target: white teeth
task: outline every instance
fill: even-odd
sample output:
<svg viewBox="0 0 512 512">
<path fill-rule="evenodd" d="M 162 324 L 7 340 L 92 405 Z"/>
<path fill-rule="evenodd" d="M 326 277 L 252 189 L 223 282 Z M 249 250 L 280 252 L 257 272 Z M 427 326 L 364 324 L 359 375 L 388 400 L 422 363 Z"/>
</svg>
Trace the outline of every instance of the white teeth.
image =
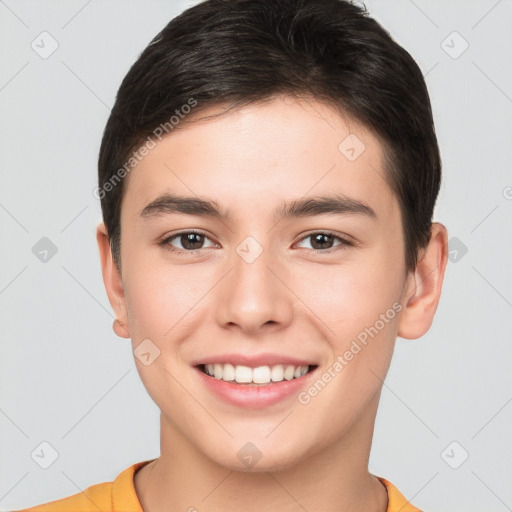
<svg viewBox="0 0 512 512">
<path fill-rule="evenodd" d="M 284 369 L 282 365 L 276 365 L 271 368 L 271 380 L 274 382 L 279 382 L 283 380 L 284 376 Z"/>
<path fill-rule="evenodd" d="M 294 378 L 295 368 L 294 366 L 287 366 L 284 371 L 284 379 L 289 380 L 293 379 Z"/>
<path fill-rule="evenodd" d="M 236 366 L 235 369 L 235 381 L 238 383 L 248 383 L 252 382 L 252 370 L 250 367 L 244 366 Z"/>
<path fill-rule="evenodd" d="M 271 379 L 271 374 L 270 367 L 268 366 L 261 366 L 263 367 L 258 367 L 253 369 L 252 372 L 252 381 L 255 383 L 270 383 Z"/>
<path fill-rule="evenodd" d="M 223 369 L 221 365 L 219 364 L 214 364 L 214 375 L 216 379 L 221 379 L 223 374 Z"/>
<path fill-rule="evenodd" d="M 205 373 L 219 380 L 230 381 L 234 381 L 240 384 L 269 384 L 272 382 L 280 382 L 284 380 L 290 380 L 301 377 L 308 373 L 309 366 L 278 365 L 270 366 L 267 365 L 254 368 L 241 365 L 234 366 L 228 363 L 224 364 L 217 363 L 213 364 L 204 365 Z"/>
<path fill-rule="evenodd" d="M 223 366 L 223 374 L 220 378 L 227 381 L 231 381 L 235 380 L 235 367 L 231 364 L 228 363 Z"/>
</svg>

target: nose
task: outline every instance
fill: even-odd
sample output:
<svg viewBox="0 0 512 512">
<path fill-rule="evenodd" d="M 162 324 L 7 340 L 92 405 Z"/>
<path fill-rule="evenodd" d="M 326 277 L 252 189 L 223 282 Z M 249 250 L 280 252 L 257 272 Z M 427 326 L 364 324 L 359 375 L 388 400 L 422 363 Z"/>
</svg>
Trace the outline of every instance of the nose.
<svg viewBox="0 0 512 512">
<path fill-rule="evenodd" d="M 246 334 L 256 335 L 260 331 L 265 332 L 283 329 L 291 323 L 293 314 L 293 294 L 284 283 L 289 281 L 285 268 L 279 264 L 277 258 L 273 258 L 269 251 L 264 251 L 253 260 L 240 252 L 235 251 L 228 263 L 230 270 L 220 284 L 216 313 L 216 319 L 223 328 L 238 329 Z"/>
</svg>

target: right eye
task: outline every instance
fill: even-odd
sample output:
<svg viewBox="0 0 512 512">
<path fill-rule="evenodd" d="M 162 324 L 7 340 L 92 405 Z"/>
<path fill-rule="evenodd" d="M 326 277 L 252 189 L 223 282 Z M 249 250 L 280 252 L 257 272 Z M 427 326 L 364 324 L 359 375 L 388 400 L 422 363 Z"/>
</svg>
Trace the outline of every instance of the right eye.
<svg viewBox="0 0 512 512">
<path fill-rule="evenodd" d="M 206 240 L 210 240 L 205 234 L 197 231 L 182 231 L 164 239 L 160 244 L 170 251 L 181 253 L 193 253 L 205 247 L 202 247 Z M 175 243 L 179 243 L 179 247 L 176 247 Z M 213 242 L 211 246 L 216 246 Z"/>
</svg>

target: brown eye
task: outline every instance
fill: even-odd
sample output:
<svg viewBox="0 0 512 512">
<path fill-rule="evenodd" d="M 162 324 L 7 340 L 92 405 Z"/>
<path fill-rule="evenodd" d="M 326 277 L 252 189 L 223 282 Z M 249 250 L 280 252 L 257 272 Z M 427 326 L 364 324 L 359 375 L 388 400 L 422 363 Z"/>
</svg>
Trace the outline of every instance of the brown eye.
<svg viewBox="0 0 512 512">
<path fill-rule="evenodd" d="M 179 236 L 179 240 L 183 248 L 188 250 L 192 250 L 199 249 L 204 242 L 204 235 L 196 233 L 189 233 L 187 234 L 182 234 Z"/>
<path fill-rule="evenodd" d="M 318 232 L 314 233 L 311 233 L 306 236 L 302 238 L 301 243 L 304 241 L 310 240 L 311 249 L 317 252 L 323 252 L 327 253 L 338 248 L 342 249 L 346 246 L 350 246 L 354 244 L 351 242 L 339 236 L 332 233 L 324 232 Z"/>
<path fill-rule="evenodd" d="M 205 248 L 205 242 L 210 240 L 207 236 L 201 233 L 193 231 L 185 231 L 176 234 L 163 240 L 162 244 L 169 250 L 179 252 L 193 252 Z M 216 245 L 212 243 L 209 247 Z"/>
<path fill-rule="evenodd" d="M 310 235 L 312 242 L 312 247 L 315 249 L 330 249 L 333 245 L 333 236 L 328 234 L 322 233 L 317 233 L 319 234 Z"/>
</svg>

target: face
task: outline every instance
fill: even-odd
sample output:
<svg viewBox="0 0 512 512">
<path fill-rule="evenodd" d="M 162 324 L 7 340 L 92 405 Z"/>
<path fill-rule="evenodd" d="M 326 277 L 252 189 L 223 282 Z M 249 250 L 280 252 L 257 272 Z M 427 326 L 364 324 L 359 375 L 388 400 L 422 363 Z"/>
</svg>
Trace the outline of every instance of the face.
<svg viewBox="0 0 512 512">
<path fill-rule="evenodd" d="M 159 142 L 132 172 L 127 180 L 121 215 L 121 260 L 120 291 L 117 301 L 135 350 L 137 367 L 145 387 L 162 412 L 164 428 L 185 438 L 193 447 L 224 467 L 243 469 L 243 456 L 261 452 L 256 470 L 285 467 L 337 443 L 353 432 L 376 403 L 389 363 L 410 284 L 404 261 L 404 243 L 399 205 L 386 181 L 382 148 L 377 138 L 357 123 L 317 101 L 276 98 L 269 102 L 251 105 L 215 118 L 188 123 Z"/>
</svg>

